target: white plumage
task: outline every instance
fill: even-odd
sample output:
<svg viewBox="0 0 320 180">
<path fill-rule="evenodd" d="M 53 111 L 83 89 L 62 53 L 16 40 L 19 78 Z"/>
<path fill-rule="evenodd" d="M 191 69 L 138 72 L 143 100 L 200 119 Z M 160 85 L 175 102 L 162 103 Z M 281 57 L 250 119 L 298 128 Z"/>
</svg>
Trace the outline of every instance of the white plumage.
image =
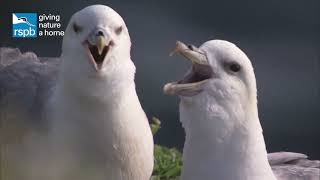
<svg viewBox="0 0 320 180">
<path fill-rule="evenodd" d="M 8 164 L 17 171 L 15 177 L 31 180 L 68 180 L 72 179 L 83 180 L 107 180 L 148 180 L 152 174 L 153 164 L 153 140 L 148 121 L 136 94 L 134 78 L 135 74 L 135 67 L 130 57 L 131 42 L 127 28 L 121 16 L 109 7 L 101 5 L 94 5 L 85 8 L 72 16 L 66 29 L 63 42 L 57 81 L 52 89 L 46 89 L 49 96 L 47 96 L 42 121 L 46 122 L 48 129 L 27 131 L 23 138 L 23 142 L 16 145 L 8 145 L 10 153 L 4 155 L 7 161 L 1 164 Z M 12 157 L 17 154 L 22 157 L 27 157 L 28 161 L 20 162 Z M 9 118 L 2 118 L 0 122 L 6 122 Z M 19 153 L 17 148 L 24 148 Z M 41 136 L 36 136 L 32 134 L 41 134 Z M 20 118 L 24 115 L 18 114 Z M 9 178 L 15 180 L 20 178 Z"/>
<path fill-rule="evenodd" d="M 180 106 L 180 120 L 185 130 L 186 138 L 183 153 L 183 166 L 181 180 L 277 180 L 276 176 L 281 180 L 305 179 L 313 180 L 319 176 L 319 169 L 316 168 L 318 161 L 307 161 L 316 167 L 307 166 L 298 168 L 293 166 L 300 166 L 293 161 L 298 160 L 306 160 L 306 156 L 301 157 L 301 154 L 280 153 L 270 155 L 272 169 L 269 163 L 261 126 L 259 121 L 257 105 L 256 79 L 251 62 L 245 54 L 236 46 L 230 42 L 219 40 L 214 40 L 204 43 L 199 49 L 191 45 L 187 46 L 180 42 L 177 42 L 177 47 L 175 51 L 193 62 L 192 68 L 186 75 L 183 80 L 165 85 L 164 90 L 166 93 L 179 95 L 181 99 Z"/>
</svg>

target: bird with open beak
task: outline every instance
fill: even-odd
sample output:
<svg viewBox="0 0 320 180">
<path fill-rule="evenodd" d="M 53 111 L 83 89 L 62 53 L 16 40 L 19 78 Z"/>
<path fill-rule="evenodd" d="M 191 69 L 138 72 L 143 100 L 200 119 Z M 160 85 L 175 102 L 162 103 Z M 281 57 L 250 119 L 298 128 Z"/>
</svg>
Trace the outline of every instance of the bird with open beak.
<svg viewBox="0 0 320 180">
<path fill-rule="evenodd" d="M 176 48 L 172 53 L 177 53 L 183 56 L 188 60 L 192 62 L 192 67 L 182 80 L 175 82 L 164 85 L 164 93 L 178 95 L 181 99 L 179 108 L 180 120 L 185 130 L 186 136 L 183 151 L 183 164 L 181 180 L 301 180 L 314 180 L 319 178 L 320 174 L 320 161 L 308 160 L 306 155 L 297 153 L 284 152 L 267 154 L 265 143 L 258 115 L 256 81 L 254 71 L 251 62 L 244 52 L 239 49 L 236 45 L 227 41 L 219 40 L 212 40 L 205 43 L 198 48 L 192 45 L 187 45 L 178 41 L 176 44 Z"/>
<path fill-rule="evenodd" d="M 125 23 L 120 15 L 109 7 L 101 5 L 92 5 L 77 12 L 71 17 L 63 39 L 61 59 L 62 63 L 60 69 L 59 78 L 48 109 L 50 113 L 51 130 L 49 135 L 53 142 L 54 152 L 57 158 L 53 161 L 56 179 L 65 180 L 75 179 L 118 180 L 149 180 L 153 167 L 153 139 L 147 118 L 142 108 L 137 95 L 134 81 L 136 68 L 130 57 L 131 42 L 128 30 Z M 83 169 L 91 169 L 86 171 Z"/>
<path fill-rule="evenodd" d="M 169 83 L 164 86 L 164 92 L 168 94 L 174 94 L 186 96 L 191 96 L 196 94 L 202 91 L 202 87 L 211 76 L 212 75 L 212 71 L 207 60 L 205 53 L 198 48 L 192 45 L 186 45 L 183 43 L 177 40 L 175 49 L 170 53 L 170 56 L 173 56 L 175 54 L 179 54 L 183 56 L 192 63 L 192 67 L 182 80 L 175 82 Z"/>
</svg>

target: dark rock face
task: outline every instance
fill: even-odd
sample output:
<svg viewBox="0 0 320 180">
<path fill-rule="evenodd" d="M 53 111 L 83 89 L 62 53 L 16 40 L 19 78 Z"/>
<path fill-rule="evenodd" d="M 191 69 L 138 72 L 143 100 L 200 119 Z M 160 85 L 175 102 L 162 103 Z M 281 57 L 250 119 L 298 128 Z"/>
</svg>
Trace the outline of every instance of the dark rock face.
<svg viewBox="0 0 320 180">
<path fill-rule="evenodd" d="M 36 54 L 32 52 L 21 53 L 19 49 L 15 49 L 5 47 L 0 49 L 0 124 L 1 122 L 0 130 L 2 138 L 0 140 L 9 140 L 19 135 L 15 133 L 22 133 L 27 131 L 31 128 L 36 128 L 43 129 L 46 124 L 41 117 L 52 89 L 54 87 L 57 77 L 58 67 L 60 63 L 59 58 L 38 58 Z"/>
</svg>

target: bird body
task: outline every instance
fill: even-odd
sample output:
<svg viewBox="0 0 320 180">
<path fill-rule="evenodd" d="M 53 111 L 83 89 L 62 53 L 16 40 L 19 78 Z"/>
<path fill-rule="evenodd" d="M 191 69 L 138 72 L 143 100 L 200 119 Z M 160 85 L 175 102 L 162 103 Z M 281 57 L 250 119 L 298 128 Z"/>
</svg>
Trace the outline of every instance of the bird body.
<svg viewBox="0 0 320 180">
<path fill-rule="evenodd" d="M 212 40 L 205 43 L 198 48 L 191 45 L 186 45 L 178 41 L 174 52 L 180 54 L 192 62 L 192 67 L 182 80 L 177 82 L 169 83 L 164 86 L 164 91 L 169 94 L 177 94 L 180 98 L 180 120 L 185 130 L 186 135 L 183 153 L 183 164 L 181 180 L 284 180 L 295 179 L 300 180 L 304 179 L 313 180 L 320 176 L 320 170 L 310 166 L 300 167 L 300 171 L 296 172 L 297 168 L 291 168 L 299 164 L 295 162 L 288 163 L 287 159 L 296 160 L 302 158 L 295 154 L 281 153 L 268 156 L 264 140 L 262 128 L 259 120 L 257 104 L 257 98 L 256 81 L 252 65 L 248 57 L 236 46 L 229 42 L 221 40 Z M 304 164 L 316 165 L 318 163 L 307 160 L 303 156 Z M 269 160 L 277 165 L 270 166 Z"/>
<path fill-rule="evenodd" d="M 144 114 L 133 86 L 127 86 L 109 99 L 104 101 L 98 101 L 93 97 L 79 97 L 69 94 L 65 94 L 69 90 L 65 90 L 56 95 L 54 103 L 55 110 L 53 113 L 52 130 L 50 135 L 55 147 L 60 148 L 57 153 L 60 157 L 56 161 L 57 164 L 63 164 L 58 167 L 59 174 L 73 174 L 72 178 L 80 179 L 84 179 L 88 176 L 78 173 L 88 168 L 92 170 L 90 176 L 96 179 L 102 179 L 106 177 L 113 179 L 125 180 L 130 179 L 148 179 L 151 175 L 153 164 L 153 146 L 152 137 L 146 116 Z"/>
<path fill-rule="evenodd" d="M 80 10 L 71 17 L 63 38 L 62 51 L 59 61 L 59 65 L 52 67 L 58 69 L 53 79 L 47 78 L 55 82 L 47 83 L 44 88 L 37 86 L 43 78 L 41 73 L 37 74 L 39 69 L 49 69 L 44 62 L 28 63 L 28 70 L 22 69 L 28 73 L 9 74 L 5 70 L 15 68 L 10 66 L 4 68 L 1 72 L 15 78 L 18 82 L 21 74 L 23 80 L 30 78 L 34 84 L 25 83 L 25 87 L 18 89 L 12 89 L 18 85 L 13 84 L 0 77 L 1 82 L 5 82 L 14 92 L 3 92 L 4 87 L 1 91 L 1 103 L 5 104 L 11 96 L 23 94 L 23 88 L 27 89 L 25 94 L 32 90 L 31 94 L 35 96 L 22 100 L 31 106 L 32 113 L 28 113 L 28 119 L 35 119 L 45 125 L 35 129 L 34 125 L 24 121 L 26 117 L 21 113 L 15 114 L 14 118 L 9 119 L 13 115 L 7 116 L 8 111 L 4 109 L 0 110 L 1 115 L 0 120 L 1 124 L 9 122 L 14 125 L 13 119 L 19 123 L 27 124 L 22 136 L 13 142 L 7 138 L 3 140 L 7 146 L 4 151 L 2 147 L 1 161 L 1 165 L 10 166 L 10 168 L 6 168 L 4 179 L 17 180 L 68 180 L 72 179 L 83 180 L 149 180 L 153 167 L 153 139 L 147 118 L 138 99 L 134 80 L 136 68 L 130 57 L 131 43 L 129 33 L 124 21 L 119 14 L 109 7 L 101 5 L 93 5 Z M 28 107 L 15 103 L 10 103 L 14 107 L 29 112 Z M 23 65 L 26 61 L 14 63 Z M 40 103 L 42 112 L 38 112 Z M 10 114 L 15 111 L 10 107 Z M 14 173 L 8 172 L 14 168 Z M 5 133 L 3 137 L 10 137 Z M 49 72 L 47 76 L 53 76 Z"/>
<path fill-rule="evenodd" d="M 202 180 L 217 179 L 221 179 L 230 180 L 234 179 L 241 180 L 254 180 L 258 179 L 265 180 L 276 180 L 268 163 L 267 154 L 260 124 L 256 123 L 249 127 L 245 125 L 235 125 L 230 122 L 229 118 L 247 118 L 245 114 L 238 116 L 238 114 L 241 109 L 234 107 L 234 104 L 225 104 L 220 100 L 229 96 L 225 93 L 221 92 L 222 96 L 214 98 L 205 96 L 198 101 L 181 100 L 180 105 L 180 119 L 186 131 L 186 138 L 183 153 L 183 164 L 182 179 L 187 180 L 204 179 Z M 206 106 L 208 101 L 216 103 L 214 106 Z M 258 121 L 255 119 L 245 119 L 248 121 Z M 239 122 L 244 120 L 238 119 Z"/>
<path fill-rule="evenodd" d="M 130 48 L 131 44 L 129 34 L 121 17 L 109 7 L 98 5 L 87 7 L 74 15 L 71 19 L 64 38 L 61 58 L 62 60 L 61 71 L 49 109 L 52 108 L 51 116 L 52 130 L 49 135 L 53 141 L 55 152 L 61 156 L 57 160 L 57 164 L 65 164 L 57 168 L 62 176 L 66 175 L 78 179 L 86 179 L 86 176 L 77 174 L 85 167 L 90 167 L 94 179 L 137 180 L 146 180 L 150 178 L 153 167 L 153 140 L 148 121 L 137 96 L 134 81 L 135 67 L 130 58 Z M 121 32 L 116 31 L 121 27 Z"/>
</svg>

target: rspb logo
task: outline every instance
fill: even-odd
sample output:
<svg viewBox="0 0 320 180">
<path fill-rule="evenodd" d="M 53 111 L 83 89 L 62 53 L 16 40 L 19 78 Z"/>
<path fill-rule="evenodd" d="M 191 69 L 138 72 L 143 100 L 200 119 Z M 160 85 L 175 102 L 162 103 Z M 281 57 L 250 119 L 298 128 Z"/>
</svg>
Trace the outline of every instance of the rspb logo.
<svg viewBox="0 0 320 180">
<path fill-rule="evenodd" d="M 37 13 L 12 13 L 12 37 L 19 38 L 32 38 L 37 37 Z"/>
</svg>

